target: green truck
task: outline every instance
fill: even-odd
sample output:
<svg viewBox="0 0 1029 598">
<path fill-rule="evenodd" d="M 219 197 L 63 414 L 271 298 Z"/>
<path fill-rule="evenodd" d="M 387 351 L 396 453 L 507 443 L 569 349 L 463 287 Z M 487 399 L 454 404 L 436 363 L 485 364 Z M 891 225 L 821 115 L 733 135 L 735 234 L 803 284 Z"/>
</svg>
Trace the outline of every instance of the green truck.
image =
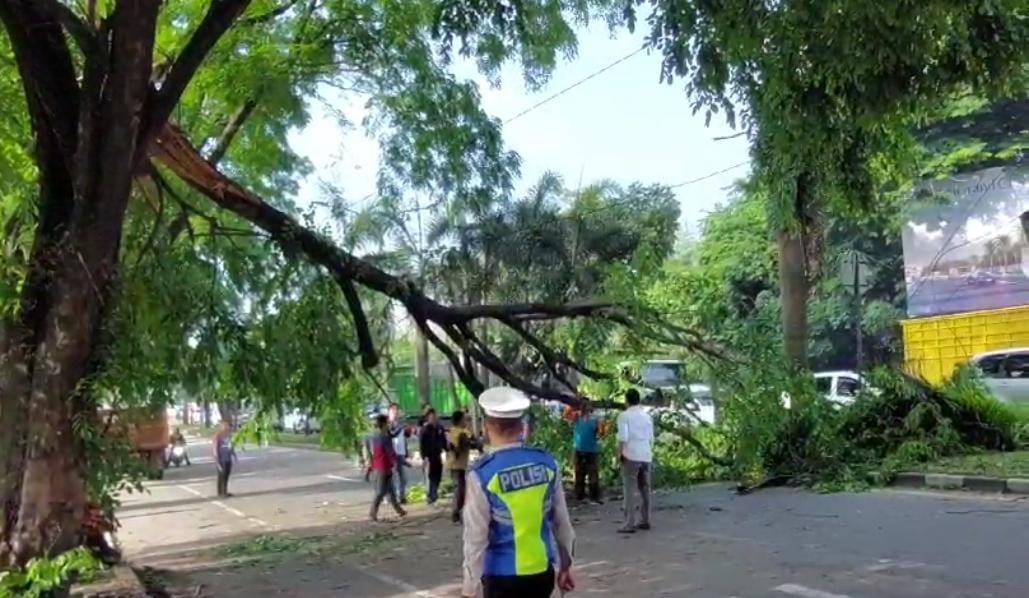
<svg viewBox="0 0 1029 598">
<path fill-rule="evenodd" d="M 441 418 L 449 418 L 450 414 L 459 408 L 465 408 L 472 403 L 472 396 L 460 382 L 454 379 L 453 383 L 446 364 L 433 364 L 430 368 L 430 402 Z M 389 379 L 390 390 L 393 398 L 408 417 L 417 417 L 423 409 L 418 394 L 418 386 L 414 367 L 397 367 L 392 373 Z"/>
</svg>

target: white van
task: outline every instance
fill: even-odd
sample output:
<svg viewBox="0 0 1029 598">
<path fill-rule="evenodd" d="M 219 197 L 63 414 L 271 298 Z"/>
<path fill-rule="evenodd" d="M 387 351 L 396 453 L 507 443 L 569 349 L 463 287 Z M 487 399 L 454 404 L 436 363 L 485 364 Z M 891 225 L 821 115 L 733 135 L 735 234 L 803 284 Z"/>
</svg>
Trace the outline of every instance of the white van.
<svg viewBox="0 0 1029 598">
<path fill-rule="evenodd" d="M 848 405 L 853 403 L 859 391 L 865 386 L 863 378 L 857 373 L 852 371 L 826 371 L 813 374 L 817 391 L 831 401 L 843 405 Z"/>
</svg>

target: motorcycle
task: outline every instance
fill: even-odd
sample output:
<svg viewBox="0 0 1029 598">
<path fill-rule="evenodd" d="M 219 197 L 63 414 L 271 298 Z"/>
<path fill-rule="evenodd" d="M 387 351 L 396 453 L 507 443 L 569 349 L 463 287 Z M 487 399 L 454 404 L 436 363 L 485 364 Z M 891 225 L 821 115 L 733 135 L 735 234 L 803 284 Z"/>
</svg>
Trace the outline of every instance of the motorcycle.
<svg viewBox="0 0 1029 598">
<path fill-rule="evenodd" d="M 172 445 L 168 460 L 169 464 L 179 467 L 184 462 L 189 465 L 188 457 L 186 455 L 186 447 L 180 444 Z"/>
</svg>

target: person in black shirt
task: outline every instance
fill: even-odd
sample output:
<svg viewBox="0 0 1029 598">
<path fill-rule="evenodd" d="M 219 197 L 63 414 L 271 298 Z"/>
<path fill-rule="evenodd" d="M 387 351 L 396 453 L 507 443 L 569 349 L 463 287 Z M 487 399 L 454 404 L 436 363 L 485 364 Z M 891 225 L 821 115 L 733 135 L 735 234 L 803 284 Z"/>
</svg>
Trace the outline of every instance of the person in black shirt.
<svg viewBox="0 0 1029 598">
<path fill-rule="evenodd" d="M 439 424 L 435 410 L 429 407 L 424 414 L 425 421 L 420 434 L 420 454 L 428 466 L 428 476 L 427 501 L 430 505 L 435 503 L 438 498 L 438 492 L 443 470 L 442 454 L 446 449 L 446 435 L 443 427 Z"/>
</svg>

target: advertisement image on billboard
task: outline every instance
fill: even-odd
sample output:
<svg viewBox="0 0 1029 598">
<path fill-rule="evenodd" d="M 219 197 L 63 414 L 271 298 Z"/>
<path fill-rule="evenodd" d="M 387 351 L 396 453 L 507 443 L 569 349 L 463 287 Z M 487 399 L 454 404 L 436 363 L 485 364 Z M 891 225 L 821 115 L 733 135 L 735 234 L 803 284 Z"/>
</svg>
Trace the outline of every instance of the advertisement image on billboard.
<svg viewBox="0 0 1029 598">
<path fill-rule="evenodd" d="M 917 209 L 904 227 L 903 246 L 909 317 L 921 317 L 1002 308 L 1029 304 L 1029 246 L 1025 230 L 1029 223 L 1029 167 L 1019 166 L 993 168 L 927 183 L 919 195 L 927 198 L 922 206 Z"/>
</svg>

